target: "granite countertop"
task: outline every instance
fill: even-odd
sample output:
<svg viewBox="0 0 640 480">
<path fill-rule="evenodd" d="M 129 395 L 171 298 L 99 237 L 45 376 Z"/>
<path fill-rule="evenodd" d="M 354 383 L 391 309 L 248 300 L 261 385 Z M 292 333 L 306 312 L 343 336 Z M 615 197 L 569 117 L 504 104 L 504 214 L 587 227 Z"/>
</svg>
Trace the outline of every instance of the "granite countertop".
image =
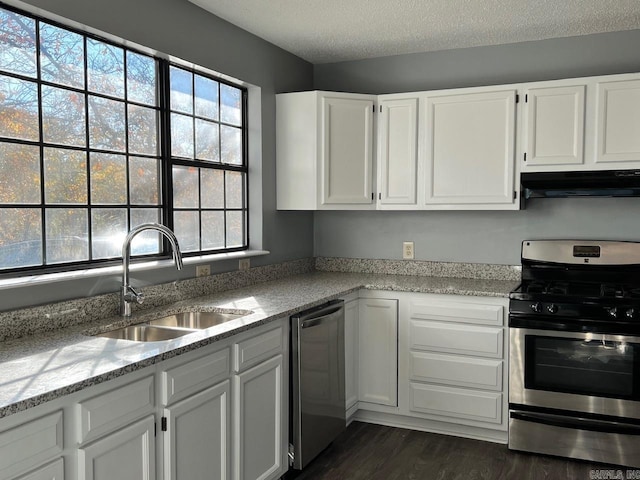
<svg viewBox="0 0 640 480">
<path fill-rule="evenodd" d="M 4 417 L 172 357 L 195 349 L 276 319 L 286 316 L 361 289 L 483 296 L 506 297 L 518 284 L 514 281 L 395 275 L 323 272 L 312 272 L 191 299 L 137 313 L 129 318 L 113 317 L 58 330 L 0 342 L 0 418 Z M 135 342 L 88 336 L 87 333 L 95 333 L 191 309 L 212 310 L 217 308 L 254 312 L 223 324 L 164 342 Z"/>
</svg>

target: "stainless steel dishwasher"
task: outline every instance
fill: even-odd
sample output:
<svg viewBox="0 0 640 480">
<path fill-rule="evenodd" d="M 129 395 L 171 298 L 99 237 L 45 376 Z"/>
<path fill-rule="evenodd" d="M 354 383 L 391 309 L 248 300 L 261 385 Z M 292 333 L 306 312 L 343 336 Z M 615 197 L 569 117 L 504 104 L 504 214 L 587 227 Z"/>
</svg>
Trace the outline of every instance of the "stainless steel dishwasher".
<svg viewBox="0 0 640 480">
<path fill-rule="evenodd" d="M 328 303 L 300 313 L 291 317 L 291 405 L 290 438 L 291 442 L 290 461 L 294 469 L 301 470 L 334 440 L 346 427 L 345 393 L 344 326 L 344 300 L 335 300 Z"/>
</svg>

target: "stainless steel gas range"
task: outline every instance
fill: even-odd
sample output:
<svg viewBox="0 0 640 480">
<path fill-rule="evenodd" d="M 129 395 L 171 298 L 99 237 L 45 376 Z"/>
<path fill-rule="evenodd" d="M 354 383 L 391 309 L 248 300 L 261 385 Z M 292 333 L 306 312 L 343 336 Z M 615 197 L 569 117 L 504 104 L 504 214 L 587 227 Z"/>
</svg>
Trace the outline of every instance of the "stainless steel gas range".
<svg viewBox="0 0 640 480">
<path fill-rule="evenodd" d="M 640 242 L 546 240 L 522 242 L 522 284 L 510 294 L 509 323 L 510 328 L 509 445 L 511 449 L 583 459 L 640 468 Z"/>
</svg>

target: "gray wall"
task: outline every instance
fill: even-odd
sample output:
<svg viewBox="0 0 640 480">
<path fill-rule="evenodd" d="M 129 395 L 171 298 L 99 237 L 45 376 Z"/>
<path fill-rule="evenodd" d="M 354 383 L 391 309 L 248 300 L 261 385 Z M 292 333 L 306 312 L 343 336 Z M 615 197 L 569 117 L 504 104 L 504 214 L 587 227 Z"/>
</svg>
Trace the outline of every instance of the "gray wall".
<svg viewBox="0 0 640 480">
<path fill-rule="evenodd" d="M 413 241 L 415 245 L 415 258 L 423 260 L 483 263 L 515 265 L 520 263 L 520 250 L 522 239 L 562 238 L 567 239 L 611 239 L 640 241 L 640 199 L 622 198 L 614 199 L 592 198 L 575 198 L 571 199 L 531 199 L 525 210 L 502 212 L 445 212 L 441 211 L 419 212 L 317 212 L 315 218 L 315 253 L 319 256 L 356 258 L 375 258 L 402 259 L 402 241 Z"/>
<path fill-rule="evenodd" d="M 28 0 L 28 4 L 46 11 L 136 43 L 248 82 L 262 88 L 262 197 L 256 200 L 262 204 L 263 216 L 263 248 L 272 252 L 269 256 L 252 258 L 252 265 L 262 265 L 312 256 L 313 236 L 313 214 L 305 212 L 277 212 L 275 208 L 275 93 L 312 88 L 313 69 L 311 64 L 212 15 L 185 0 L 111 0 L 107 1 L 81 0 Z M 39 287 L 18 288 L 0 290 L 0 310 L 108 292 L 118 290 L 119 275 L 96 279 L 53 284 Z M 172 268 L 136 273 L 133 278 L 137 285 L 162 283 L 179 278 L 193 277 L 195 267 L 191 266 L 179 273 Z M 212 263 L 212 271 L 219 272 L 237 269 L 237 260 Z M 26 5 L 10 0 L 13 5 L 20 7 Z"/>
<path fill-rule="evenodd" d="M 523 239 L 560 238 L 640 240 L 640 199 L 541 199 L 530 201 L 525 211 L 508 212 L 316 212 L 314 220 L 315 254 L 321 256 L 400 259 L 402 241 L 415 241 L 415 258 L 424 260 L 511 264 L 520 264 L 520 244 Z M 314 88 L 319 89 L 375 94 L 534 81 L 605 74 L 640 72 L 640 30 L 496 46 L 481 47 L 318 65 L 314 66 Z"/>
<path fill-rule="evenodd" d="M 502 45 L 393 56 L 348 62 L 314 65 L 314 89 L 377 94 L 526 82 L 595 75 L 636 72 L 640 72 L 640 30 L 627 31 Z"/>
</svg>

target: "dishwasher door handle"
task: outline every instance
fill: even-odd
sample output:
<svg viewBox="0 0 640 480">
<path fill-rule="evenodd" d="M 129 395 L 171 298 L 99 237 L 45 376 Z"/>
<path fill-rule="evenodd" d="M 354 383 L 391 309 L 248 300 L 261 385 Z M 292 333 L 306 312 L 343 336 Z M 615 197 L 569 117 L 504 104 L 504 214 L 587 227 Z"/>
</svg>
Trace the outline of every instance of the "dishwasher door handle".
<svg viewBox="0 0 640 480">
<path fill-rule="evenodd" d="M 302 329 L 317 326 L 325 323 L 333 316 L 337 313 L 341 311 L 344 307 L 340 306 L 321 316 L 307 319 L 301 322 L 300 326 Z"/>
</svg>

